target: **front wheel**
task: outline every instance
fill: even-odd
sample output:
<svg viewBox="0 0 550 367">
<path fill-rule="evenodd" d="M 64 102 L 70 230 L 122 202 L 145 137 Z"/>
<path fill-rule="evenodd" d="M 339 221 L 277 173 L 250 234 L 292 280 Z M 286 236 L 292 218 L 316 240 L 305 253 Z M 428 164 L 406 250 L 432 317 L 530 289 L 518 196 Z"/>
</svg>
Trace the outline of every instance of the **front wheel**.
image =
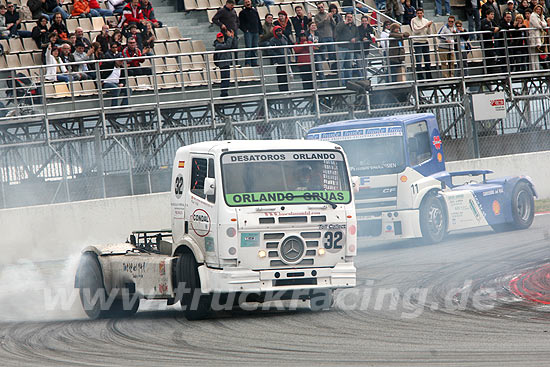
<svg viewBox="0 0 550 367">
<path fill-rule="evenodd" d="M 420 218 L 420 225 L 423 238 L 426 243 L 434 243 L 441 242 L 444 238 L 447 232 L 447 217 L 444 203 L 442 198 L 438 195 L 430 195 L 426 197 L 421 205 L 419 214 Z"/>
<path fill-rule="evenodd" d="M 212 299 L 211 295 L 201 293 L 201 287 L 200 278 L 198 272 L 198 265 L 192 253 L 182 253 L 178 260 L 176 267 L 176 276 L 178 284 L 178 287 L 183 287 L 177 290 L 181 295 L 179 299 L 185 316 L 188 320 L 198 320 L 206 318 L 211 310 L 211 303 Z"/>
</svg>

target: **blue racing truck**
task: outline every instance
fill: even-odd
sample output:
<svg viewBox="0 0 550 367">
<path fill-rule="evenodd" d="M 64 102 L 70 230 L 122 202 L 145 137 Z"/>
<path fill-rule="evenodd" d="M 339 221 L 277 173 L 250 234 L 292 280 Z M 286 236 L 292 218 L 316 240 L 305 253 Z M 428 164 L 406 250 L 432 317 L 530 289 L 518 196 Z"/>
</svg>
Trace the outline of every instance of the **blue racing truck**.
<svg viewBox="0 0 550 367">
<path fill-rule="evenodd" d="M 355 197 L 359 235 L 380 237 L 387 239 L 423 237 L 427 242 L 440 242 L 449 231 L 488 225 L 496 231 L 529 228 L 534 218 L 534 198 L 536 194 L 532 180 L 526 176 L 507 177 L 487 180 L 486 176 L 493 172 L 489 170 L 477 170 L 454 172 L 446 172 L 441 137 L 434 114 L 425 113 L 372 118 L 337 122 L 312 128 L 307 135 L 307 139 L 334 142 L 342 146 L 347 155 L 356 190 Z"/>
</svg>

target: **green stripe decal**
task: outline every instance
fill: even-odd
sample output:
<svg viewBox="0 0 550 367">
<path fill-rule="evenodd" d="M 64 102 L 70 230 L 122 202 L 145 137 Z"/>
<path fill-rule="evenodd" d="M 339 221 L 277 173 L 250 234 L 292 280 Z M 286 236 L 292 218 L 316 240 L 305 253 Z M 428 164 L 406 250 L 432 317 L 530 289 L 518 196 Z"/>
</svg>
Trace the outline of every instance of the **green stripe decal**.
<svg viewBox="0 0 550 367">
<path fill-rule="evenodd" d="M 225 194 L 228 205 L 232 206 L 245 205 L 282 204 L 291 204 L 326 203 L 321 198 L 328 200 L 334 203 L 349 203 L 351 199 L 349 191 L 281 191 L 277 192 L 261 192 L 247 193 Z"/>
</svg>

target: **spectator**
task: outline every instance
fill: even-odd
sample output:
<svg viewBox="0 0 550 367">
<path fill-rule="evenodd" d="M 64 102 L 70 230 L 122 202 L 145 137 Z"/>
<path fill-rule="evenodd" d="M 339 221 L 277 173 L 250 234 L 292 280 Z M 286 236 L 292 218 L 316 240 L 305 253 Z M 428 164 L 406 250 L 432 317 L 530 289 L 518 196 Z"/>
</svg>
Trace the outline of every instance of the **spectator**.
<svg viewBox="0 0 550 367">
<path fill-rule="evenodd" d="M 416 8 L 411 5 L 411 1 L 410 0 L 406 0 L 403 6 L 404 10 L 403 19 L 403 24 L 406 25 L 410 25 L 413 18 L 415 18 L 416 14 Z"/>
<path fill-rule="evenodd" d="M 32 38 L 35 42 L 38 48 L 45 50 L 49 42 L 48 37 L 48 17 L 42 15 L 38 20 L 36 26 L 32 30 Z M 0 9 L 2 7 L 0 4 Z"/>
<path fill-rule="evenodd" d="M 156 37 L 153 31 L 153 24 L 150 22 L 147 24 L 145 33 L 143 33 L 143 48 L 149 48 L 149 52 L 145 55 L 150 56 L 154 55 L 154 46 L 156 38 Z"/>
<path fill-rule="evenodd" d="M 258 47 L 259 37 L 260 31 L 262 30 L 262 26 L 259 15 L 256 9 L 252 7 L 252 0 L 244 0 L 244 8 L 239 15 L 239 19 L 240 29 L 244 34 L 245 48 L 254 48 Z M 257 54 L 255 50 L 249 50 L 244 53 L 246 58 L 245 63 L 246 66 L 257 66 Z"/>
<path fill-rule="evenodd" d="M 528 0 L 522 0 L 518 6 L 517 11 L 524 16 L 527 9 L 529 9 L 530 13 L 533 10 Z"/>
<path fill-rule="evenodd" d="M 416 17 L 411 20 L 411 27 L 412 35 L 418 37 L 412 40 L 416 62 L 415 67 L 418 80 L 429 79 L 431 75 L 431 66 L 429 46 L 429 39 L 427 36 L 431 34 L 431 30 L 433 22 L 425 18 L 424 17 L 424 10 L 420 7 L 416 12 Z"/>
<path fill-rule="evenodd" d="M 463 70 L 463 73 L 465 76 L 468 75 L 468 54 L 471 50 L 471 45 L 469 42 L 469 36 L 466 31 L 463 27 L 462 21 L 458 20 L 457 19 L 456 24 L 457 34 L 459 35 L 458 39 L 459 45 L 458 49 L 460 50 L 460 56 L 459 61 L 460 59 L 462 65 L 461 70 Z"/>
<path fill-rule="evenodd" d="M 76 37 L 75 33 L 69 33 L 69 38 L 68 43 L 71 47 L 71 52 L 72 54 L 75 50 L 76 41 Z"/>
<path fill-rule="evenodd" d="M 60 39 L 64 40 L 68 40 L 68 32 L 67 28 L 65 24 L 61 13 L 56 13 L 53 18 L 49 32 L 51 33 L 53 32 L 57 34 Z"/>
<path fill-rule="evenodd" d="M 527 33 L 526 28 L 522 14 L 517 14 L 513 25 L 515 29 L 511 32 L 512 44 L 513 46 L 511 51 L 512 57 L 512 71 L 515 72 L 527 71 L 528 54 Z"/>
<path fill-rule="evenodd" d="M 28 0 L 27 2 L 27 6 L 28 6 L 32 14 L 32 18 L 35 19 L 39 20 L 40 17 L 44 15 L 45 16 L 49 19 L 49 17 L 47 14 L 47 4 L 46 2 L 42 2 L 42 0 Z"/>
<path fill-rule="evenodd" d="M 106 52 L 109 48 L 109 44 L 111 43 L 112 39 L 111 35 L 109 33 L 109 26 L 105 24 L 102 26 L 101 33 L 96 37 L 95 41 L 99 43 L 101 46 L 102 51 Z"/>
<path fill-rule="evenodd" d="M 66 67 L 62 62 L 59 56 L 59 48 L 50 44 L 47 48 L 45 55 L 47 68 L 46 66 L 46 70 L 45 79 L 49 81 L 54 81 L 68 82 L 73 80 L 72 75 L 68 74 L 68 71 Z M 61 72 L 58 75 L 58 69 Z"/>
<path fill-rule="evenodd" d="M 162 27 L 162 22 L 158 21 L 155 16 L 154 11 L 154 10 L 150 1 L 148 0 L 141 0 L 141 6 L 143 14 L 145 19 L 151 23 L 152 23 L 153 27 L 156 28 Z"/>
<path fill-rule="evenodd" d="M 131 0 L 123 9 L 122 17 L 120 22 L 119 27 L 126 27 L 131 24 L 135 24 L 141 28 L 144 28 L 145 24 L 146 24 L 147 20 L 145 20 L 143 14 L 140 4 L 140 0 Z"/>
<path fill-rule="evenodd" d="M 514 0 L 508 0 L 507 2 L 507 6 L 505 10 L 505 12 L 509 12 L 512 16 L 512 22 L 514 21 L 516 16 L 518 13 L 519 12 L 515 9 L 515 5 Z"/>
<path fill-rule="evenodd" d="M 526 28 L 530 28 L 530 22 L 529 22 L 532 11 L 530 9 L 526 9 L 525 11 L 524 18 L 524 24 Z"/>
<path fill-rule="evenodd" d="M 138 48 L 143 51 L 143 37 L 141 31 L 140 33 L 136 25 L 137 24 L 130 24 L 132 25 L 128 26 L 124 32 L 124 37 L 128 40 L 132 37 L 136 39 Z"/>
<path fill-rule="evenodd" d="M 59 13 L 63 14 L 62 15 L 63 20 L 67 19 L 70 15 L 62 8 L 63 2 L 63 0 L 41 0 L 46 3 L 45 9 L 51 21 L 53 19 L 55 14 Z"/>
<path fill-rule="evenodd" d="M 235 0 L 227 0 L 225 6 L 219 9 L 216 13 L 212 19 L 212 22 L 220 27 L 221 32 L 225 35 L 226 39 L 228 36 L 227 31 L 231 30 L 233 34 L 232 39 L 232 48 L 237 50 L 238 46 L 238 35 L 237 35 L 239 24 L 239 19 L 234 8 L 235 4 Z M 237 58 L 237 53 L 235 53 L 235 57 Z"/>
<path fill-rule="evenodd" d="M 286 54 L 289 50 L 282 48 L 273 48 L 268 51 L 271 58 L 271 63 L 276 65 L 276 71 L 279 91 L 284 92 L 289 90 L 286 66 L 287 62 Z M 284 35 L 282 27 L 276 24 L 273 29 L 274 38 L 273 36 L 270 41 L 270 46 L 274 47 L 279 46 L 285 46 L 290 44 L 289 39 Z"/>
<path fill-rule="evenodd" d="M 297 38 L 299 36 L 303 33 L 307 33 L 308 27 L 312 20 L 311 14 L 305 15 L 303 7 L 300 4 L 295 7 L 296 16 L 291 18 L 291 22 L 295 32 Z"/>
<path fill-rule="evenodd" d="M 273 19 L 273 15 L 268 13 L 265 17 L 265 21 L 263 26 L 262 27 L 262 33 L 260 36 L 259 41 L 259 45 L 263 47 L 268 45 L 268 44 L 270 40 L 273 36 L 273 26 L 274 28 Z"/>
<path fill-rule="evenodd" d="M 389 20 L 385 20 L 383 24 L 383 29 L 380 35 L 380 45 L 386 56 L 389 47 L 390 29 L 390 28 L 392 24 Z"/>
<path fill-rule="evenodd" d="M 114 59 L 115 57 L 115 55 L 119 55 L 119 50 L 121 46 L 119 42 L 115 41 L 112 41 L 109 45 L 109 47 L 105 53 L 104 54 L 104 59 Z"/>
<path fill-rule="evenodd" d="M 123 42 L 123 37 L 122 33 L 119 29 L 115 29 L 113 32 L 112 37 L 112 41 L 115 41 L 122 45 Z M 120 49 L 119 52 L 122 52 L 122 49 Z"/>
<path fill-rule="evenodd" d="M 17 12 L 13 3 L 7 2 L 7 11 L 4 16 L 7 24 L 7 27 L 10 32 L 10 37 L 17 37 L 28 38 L 32 36 L 31 32 L 24 30 L 20 30 L 21 26 L 21 20 L 18 12 Z"/>
<path fill-rule="evenodd" d="M 448 16 L 450 15 L 451 6 L 450 5 L 450 0 L 444 0 L 445 2 L 445 14 L 443 14 L 442 9 L 442 0 L 435 0 L 436 9 L 435 16 L 445 15 Z"/>
<path fill-rule="evenodd" d="M 373 39 L 375 39 L 374 30 L 370 24 L 367 16 L 363 15 L 361 18 L 361 24 L 357 28 L 358 34 L 357 34 L 359 42 L 357 43 L 357 47 L 359 51 L 356 57 L 357 60 L 359 60 L 361 68 L 361 74 L 368 66 L 368 57 L 371 45 L 373 43 Z M 362 55 L 360 51 L 362 47 Z"/>
<path fill-rule="evenodd" d="M 481 7 L 480 0 L 465 0 L 465 9 L 468 22 L 468 32 L 479 31 L 481 26 L 480 24 L 481 20 L 479 10 Z"/>
<path fill-rule="evenodd" d="M 401 21 L 402 19 L 401 20 L 403 13 L 403 7 L 400 0 L 386 0 L 386 8 L 385 13 L 388 17 L 396 19 L 397 21 Z M 438 3 L 437 2 L 442 0 L 436 0 L 436 4 Z M 447 2 L 450 0 L 446 0 Z"/>
<path fill-rule="evenodd" d="M 334 29 L 338 23 L 343 23 L 343 18 L 340 13 L 339 15 L 339 10 L 337 5 L 333 3 L 332 2 L 329 6 L 329 13 L 332 17 L 334 22 Z"/>
<path fill-rule="evenodd" d="M 319 35 L 318 30 L 317 23 L 311 22 L 309 28 L 307 35 L 307 38 L 313 45 L 315 68 L 317 72 L 317 80 L 321 80 L 321 87 L 326 88 L 328 84 L 324 81 L 325 79 L 322 62 L 323 62 L 326 55 L 323 54 L 324 47 L 319 45 L 321 39 Z"/>
<path fill-rule="evenodd" d="M 512 16 L 509 12 L 505 12 L 502 20 L 499 25 L 500 32 L 499 32 L 497 48 L 498 46 L 498 55 L 505 61 L 506 52 L 505 48 L 508 48 L 509 53 L 511 50 L 511 40 L 509 31 L 514 28 Z"/>
<path fill-rule="evenodd" d="M 334 42 L 334 38 L 333 31 L 336 25 L 335 20 L 332 14 L 325 12 L 325 3 L 317 3 L 318 13 L 314 17 L 314 21 L 316 24 L 318 29 L 319 41 L 321 43 L 330 43 Z M 334 60 L 336 58 L 334 52 L 334 45 L 330 44 L 321 47 L 320 52 L 324 53 L 329 52 L 323 56 L 328 57 Z"/>
<path fill-rule="evenodd" d="M 117 107 L 119 96 L 123 96 L 121 103 L 122 106 L 128 105 L 128 97 L 131 93 L 130 89 L 125 87 L 127 78 L 125 69 L 123 65 L 123 61 L 117 58 L 121 58 L 120 54 L 116 54 L 114 63 L 112 64 L 112 68 L 106 68 L 102 70 L 101 75 L 103 80 L 102 85 L 102 89 L 107 92 L 107 93 L 110 98 L 110 107 Z"/>
<path fill-rule="evenodd" d="M 529 30 L 529 35 L 530 55 L 532 70 L 540 70 L 540 55 L 546 54 L 543 38 L 545 34 L 545 28 L 547 27 L 547 23 L 543 15 L 543 9 L 541 5 L 536 5 L 533 12 L 530 17 L 529 22 L 530 26 L 533 30 Z"/>
<path fill-rule="evenodd" d="M 342 79 L 342 85 L 345 86 L 347 82 L 352 77 L 352 73 L 354 50 L 354 44 L 357 40 L 358 34 L 357 29 L 353 23 L 353 14 L 347 12 L 344 22 L 337 25 L 335 29 L 336 42 L 345 42 L 347 43 L 337 45 L 339 65 Z"/>
<path fill-rule="evenodd" d="M 71 46 L 67 43 L 63 43 L 63 44 L 59 46 L 59 55 L 61 62 L 66 63 L 70 63 L 75 62 L 73 55 L 72 57 Z M 66 65 L 67 69 L 67 71 L 76 79 L 74 80 L 79 80 L 79 76 L 72 73 L 74 72 L 73 68 L 77 68 L 77 66 L 75 65 Z"/>
<path fill-rule="evenodd" d="M 74 61 L 76 62 L 93 60 L 93 55 L 95 51 L 93 46 L 87 51 L 85 51 L 85 47 L 84 43 L 77 41 L 75 46 L 76 50 L 73 54 Z M 87 64 L 81 64 L 76 66 L 76 70 L 75 71 L 80 79 L 83 80 L 90 78 L 95 79 L 96 74 L 89 70 Z M 99 43 L 94 43 L 99 47 L 100 47 Z"/>
<path fill-rule="evenodd" d="M 306 33 L 305 32 L 299 35 L 299 40 L 296 47 L 294 47 L 294 51 L 296 55 L 296 64 L 299 71 L 300 78 L 302 79 L 303 90 L 313 90 L 311 60 L 310 53 L 312 50 L 312 42 L 308 40 Z M 304 46 L 297 46 L 302 45 Z"/>
<path fill-rule="evenodd" d="M 457 31 L 455 25 L 454 27 L 455 17 L 449 15 L 447 23 L 441 27 L 438 33 L 438 37 L 439 41 L 438 48 L 439 57 L 441 61 L 442 73 L 443 78 L 450 78 L 454 76 L 453 68 L 455 60 L 455 39 L 454 35 Z"/>
<path fill-rule="evenodd" d="M 481 10 L 482 14 L 482 18 L 488 19 L 487 18 L 487 16 L 488 12 L 492 10 L 494 13 L 494 19 L 493 19 L 496 24 L 500 23 L 502 16 L 501 18 L 500 8 L 498 4 L 493 1 L 495 0 L 487 0 L 487 2 L 482 6 Z"/>
<path fill-rule="evenodd" d="M 487 66 L 487 72 L 492 73 L 497 72 L 496 63 L 497 54 L 495 49 L 494 36 L 499 31 L 499 27 L 497 25 L 495 21 L 495 13 L 493 9 L 488 9 L 485 18 L 481 22 L 481 31 L 489 31 L 492 33 L 486 33 L 482 34 L 483 42 L 484 60 Z"/>
<path fill-rule="evenodd" d="M 144 59 L 136 59 L 127 61 L 128 65 L 128 76 L 152 75 L 152 70 L 148 67 L 143 67 L 139 66 L 144 62 Z M 127 47 L 122 51 L 122 57 L 127 58 L 138 58 L 142 56 L 142 52 L 140 50 L 137 46 L 137 39 L 130 37 L 128 41 Z M 147 53 L 150 51 L 148 48 L 144 48 L 143 53 Z"/>
<path fill-rule="evenodd" d="M 287 39 L 291 42 L 292 42 L 293 38 L 294 38 L 292 34 L 292 24 L 289 20 L 287 13 L 285 11 L 281 10 L 278 14 L 278 18 L 274 23 L 275 26 L 280 26 L 283 31 L 283 33 Z"/>
<path fill-rule="evenodd" d="M 10 38 L 10 32 L 7 26 L 5 15 L 6 13 L 6 8 L 3 4 L 1 5 L 0 6 L 0 39 L 6 39 Z"/>
<path fill-rule="evenodd" d="M 93 16 L 90 13 L 90 8 L 87 0 L 74 0 L 73 5 L 73 9 L 71 13 L 72 17 L 89 17 Z"/>
<path fill-rule="evenodd" d="M 126 5 L 126 1 L 124 0 L 107 0 L 107 2 L 108 10 L 112 11 L 114 15 L 122 15 L 125 7 Z"/>
<path fill-rule="evenodd" d="M 389 42 L 389 46 L 388 53 L 390 65 L 390 73 L 392 82 L 398 82 L 405 81 L 406 79 L 404 63 L 405 59 L 404 39 L 410 36 L 407 32 L 402 33 L 400 27 L 399 23 L 394 23 L 390 25 Z"/>
<path fill-rule="evenodd" d="M 230 67 L 232 63 L 231 52 L 220 52 L 214 54 L 214 62 L 216 66 L 220 69 L 221 89 L 220 97 L 228 97 L 228 89 L 230 85 Z M 227 30 L 227 36 L 226 38 L 222 32 L 218 33 L 214 42 L 215 51 L 229 50 L 233 48 L 233 42 L 232 38 L 233 32 L 232 30 Z"/>
<path fill-rule="evenodd" d="M 75 43 L 79 41 L 83 42 L 85 45 L 86 50 L 87 50 L 91 47 L 91 43 L 90 40 L 85 37 L 84 38 L 84 33 L 82 28 L 81 27 L 77 27 L 75 30 L 75 34 L 76 38 L 75 39 Z"/>
<path fill-rule="evenodd" d="M 87 0 L 89 5 L 90 11 L 92 17 L 96 17 L 103 16 L 103 17 L 107 16 L 111 16 L 113 15 L 113 11 L 106 9 L 101 8 L 100 4 L 99 4 L 98 0 Z"/>
</svg>

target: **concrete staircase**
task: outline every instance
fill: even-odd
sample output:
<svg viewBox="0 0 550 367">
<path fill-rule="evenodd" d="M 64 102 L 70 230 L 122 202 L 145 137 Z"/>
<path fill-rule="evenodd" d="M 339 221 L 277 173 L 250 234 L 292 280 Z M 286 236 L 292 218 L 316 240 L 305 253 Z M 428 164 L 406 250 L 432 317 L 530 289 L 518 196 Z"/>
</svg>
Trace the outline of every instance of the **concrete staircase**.
<svg viewBox="0 0 550 367">
<path fill-rule="evenodd" d="M 216 34 L 219 30 L 218 26 L 214 26 L 209 23 L 206 11 L 178 12 L 176 6 L 176 0 L 153 0 L 153 4 L 156 18 L 161 21 L 167 26 L 178 26 L 183 37 L 188 37 L 194 40 L 202 40 L 208 50 L 212 50 Z"/>
</svg>

